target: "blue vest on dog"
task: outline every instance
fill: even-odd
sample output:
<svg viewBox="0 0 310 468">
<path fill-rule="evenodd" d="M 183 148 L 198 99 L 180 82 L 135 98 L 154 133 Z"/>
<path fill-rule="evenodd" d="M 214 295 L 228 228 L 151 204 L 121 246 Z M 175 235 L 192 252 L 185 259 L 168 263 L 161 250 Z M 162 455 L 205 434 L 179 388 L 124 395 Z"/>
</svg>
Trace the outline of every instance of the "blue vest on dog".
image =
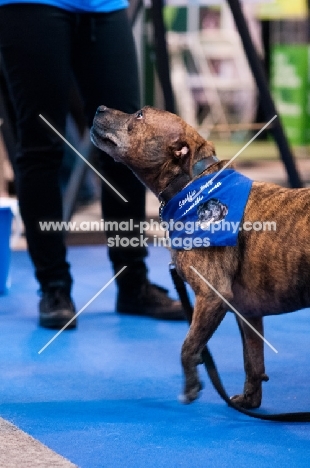
<svg viewBox="0 0 310 468">
<path fill-rule="evenodd" d="M 164 225 L 169 231 L 171 247 L 175 249 L 188 250 L 192 248 L 214 246 L 236 246 L 240 225 L 253 181 L 232 169 L 226 169 L 221 172 L 209 174 L 193 181 L 167 203 L 164 207 L 161 214 Z"/>
</svg>

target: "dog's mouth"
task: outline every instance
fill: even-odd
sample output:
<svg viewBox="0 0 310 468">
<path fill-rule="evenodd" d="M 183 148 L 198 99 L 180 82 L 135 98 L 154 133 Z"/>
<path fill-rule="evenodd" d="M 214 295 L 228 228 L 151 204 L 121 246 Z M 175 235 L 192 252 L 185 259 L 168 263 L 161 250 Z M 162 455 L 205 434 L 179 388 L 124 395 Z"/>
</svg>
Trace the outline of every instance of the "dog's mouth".
<svg viewBox="0 0 310 468">
<path fill-rule="evenodd" d="M 92 126 L 90 132 L 91 141 L 98 147 L 101 148 L 101 146 L 111 145 L 115 147 L 117 146 L 117 143 L 109 136 L 105 134 L 100 133 L 94 126 Z"/>
</svg>

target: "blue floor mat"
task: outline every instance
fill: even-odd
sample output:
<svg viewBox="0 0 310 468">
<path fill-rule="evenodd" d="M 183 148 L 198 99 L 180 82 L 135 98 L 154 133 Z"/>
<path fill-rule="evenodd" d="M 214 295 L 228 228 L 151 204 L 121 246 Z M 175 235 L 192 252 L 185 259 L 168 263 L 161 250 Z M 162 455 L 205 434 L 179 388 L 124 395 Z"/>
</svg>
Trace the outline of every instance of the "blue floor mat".
<svg viewBox="0 0 310 468">
<path fill-rule="evenodd" d="M 276 464 L 281 468 L 308 467 L 310 456 L 310 425 L 273 423 L 251 419 L 227 407 L 213 389 L 203 368 L 199 372 L 205 385 L 200 399 L 187 407 L 178 402 L 177 397 L 181 391 L 183 379 L 180 362 L 180 350 L 188 328 L 186 323 L 168 323 L 151 319 L 120 316 L 114 313 L 115 285 L 111 284 L 80 316 L 78 330 L 64 332 L 39 355 L 39 351 L 56 333 L 37 326 L 37 284 L 26 252 L 13 252 L 11 270 L 12 285 L 8 294 L 0 297 L 0 316 L 1 346 L 0 350 L 1 382 L 0 416 L 7 419 L 77 465 L 84 468 L 115 468 L 182 467 L 189 468 L 272 467 Z M 309 309 L 298 312 L 265 319 L 265 337 L 279 350 L 277 355 L 266 346 L 266 371 L 271 380 L 264 384 L 262 412 L 310 411 L 309 376 Z M 69 258 L 75 280 L 73 294 L 78 311 L 96 294 L 113 275 L 107 256 L 106 247 L 74 247 L 69 249 Z M 234 317 L 229 313 L 210 342 L 210 346 L 229 395 L 240 392 L 243 385 L 242 353 L 240 339 Z M 148 260 L 151 280 L 167 287 L 175 297 L 168 270 L 169 254 L 165 249 L 151 248 Z"/>
</svg>

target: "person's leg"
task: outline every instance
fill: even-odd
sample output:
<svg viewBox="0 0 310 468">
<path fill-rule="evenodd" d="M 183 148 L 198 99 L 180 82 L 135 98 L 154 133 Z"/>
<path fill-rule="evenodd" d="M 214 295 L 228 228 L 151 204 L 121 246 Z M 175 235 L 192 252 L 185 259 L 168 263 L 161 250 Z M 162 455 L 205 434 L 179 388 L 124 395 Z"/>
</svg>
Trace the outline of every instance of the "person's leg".
<svg viewBox="0 0 310 468">
<path fill-rule="evenodd" d="M 97 107 L 101 104 L 127 112 L 132 113 L 139 109 L 140 103 L 138 69 L 134 42 L 126 11 L 122 10 L 110 14 L 84 15 L 77 40 L 76 51 L 76 69 L 85 103 L 89 125 L 91 125 Z M 102 169 L 105 177 L 129 202 L 125 202 L 103 182 L 102 191 L 102 206 L 104 220 L 124 221 L 133 218 L 136 224 L 145 219 L 145 188 L 128 168 L 122 165 L 115 163 L 113 159 L 101 153 Z M 109 255 L 116 270 L 125 264 L 129 264 L 140 259 L 141 267 L 148 252 L 144 246 L 133 248 L 109 248 Z M 137 232 L 129 232 L 122 235 L 129 237 L 137 236 Z M 111 237 L 117 232 L 110 232 Z M 144 276 L 146 271 L 144 266 Z"/>
<path fill-rule="evenodd" d="M 59 171 L 62 159 L 63 145 L 59 138 L 38 115 L 41 114 L 61 132 L 65 131 L 65 121 L 68 108 L 68 94 L 70 79 L 71 32 L 72 26 L 67 15 L 59 9 L 43 5 L 20 4 L 0 7 L 0 39 L 1 61 L 7 81 L 16 116 L 18 143 L 15 167 L 20 210 L 25 225 L 26 235 L 30 255 L 35 267 L 35 273 L 43 292 L 51 286 L 61 286 L 69 296 L 72 281 L 66 257 L 66 252 L 62 232 L 42 232 L 39 225 L 41 221 L 60 221 L 62 217 L 62 200 L 59 182 Z"/>
<path fill-rule="evenodd" d="M 84 15 L 78 37 L 77 56 L 75 62 L 75 68 L 85 104 L 89 125 L 91 125 L 97 108 L 101 104 L 130 113 L 136 112 L 140 106 L 140 96 L 137 61 L 134 41 L 126 10 L 122 10 L 109 14 Z M 147 250 L 146 246 L 140 245 L 136 247 L 110 247 L 109 254 L 115 272 L 126 264 L 126 270 L 116 279 L 119 287 L 117 303 L 117 311 L 125 313 L 137 313 L 170 319 L 177 319 L 184 318 L 179 302 L 171 300 L 167 295 L 167 291 L 148 282 L 145 261 Z M 133 218 L 133 224 L 139 225 L 145 218 L 145 188 L 131 171 L 101 152 L 104 177 L 128 200 L 127 204 L 104 183 L 102 193 L 102 208 L 105 221 L 127 221 Z M 140 236 L 139 229 L 128 232 L 115 231 L 106 233 L 113 238 L 117 233 L 120 237 L 132 238 Z"/>
<path fill-rule="evenodd" d="M 140 103 L 138 69 L 134 42 L 126 11 L 122 10 L 109 14 L 83 15 L 75 48 L 77 52 L 75 69 L 85 102 L 86 113 L 90 127 L 97 107 L 101 104 L 127 112 L 132 113 L 139 109 Z M 117 163 L 111 158 L 101 152 L 100 156 L 104 177 L 127 199 L 128 203 L 123 200 L 107 185 L 103 182 L 102 189 L 102 210 L 105 221 L 126 221 L 133 218 L 135 225 L 145 219 L 145 187 L 127 167 Z M 144 259 L 148 253 L 145 246 L 138 246 L 134 248 L 111 247 L 108 252 L 115 271 L 119 270 L 123 265 L 132 266 L 137 274 L 141 274 L 141 279 L 146 276 L 146 269 Z M 112 231 L 106 234 L 112 237 L 118 234 L 124 237 L 139 237 L 139 229 L 129 232 Z"/>
</svg>

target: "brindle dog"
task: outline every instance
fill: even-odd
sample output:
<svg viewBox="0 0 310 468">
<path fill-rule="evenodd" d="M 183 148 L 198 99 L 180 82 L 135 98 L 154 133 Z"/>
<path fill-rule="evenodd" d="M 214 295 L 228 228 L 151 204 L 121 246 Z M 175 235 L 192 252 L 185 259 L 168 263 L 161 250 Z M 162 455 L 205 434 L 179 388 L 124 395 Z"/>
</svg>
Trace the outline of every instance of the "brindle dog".
<svg viewBox="0 0 310 468">
<path fill-rule="evenodd" d="M 197 371 L 201 351 L 219 325 L 227 311 L 228 306 L 190 267 L 195 267 L 213 287 L 251 323 L 259 333 L 263 336 L 263 316 L 295 311 L 310 306 L 310 250 L 308 229 L 310 225 L 310 189 L 288 189 L 269 183 L 253 182 L 242 222 L 276 222 L 276 230 L 267 231 L 241 230 L 238 235 L 237 246 L 198 248 L 190 250 L 172 250 L 172 258 L 181 277 L 186 280 L 195 292 L 196 298 L 191 326 L 182 347 L 182 363 L 185 375 L 184 402 L 191 402 L 197 398 L 201 389 Z M 126 164 L 149 189 L 157 196 L 174 182 L 184 176 L 193 177 L 192 169 L 194 164 L 215 154 L 214 146 L 176 115 L 149 106 L 132 115 L 100 106 L 97 111 L 91 133 L 93 143 L 117 161 Z M 262 395 L 262 381 L 268 381 L 264 366 L 263 341 L 249 326 L 239 319 L 243 343 L 244 364 L 246 376 L 243 393 L 232 398 L 234 402 L 246 408 L 260 407 Z M 218 171 L 225 165 L 226 161 L 217 161 L 199 176 Z"/>
</svg>

